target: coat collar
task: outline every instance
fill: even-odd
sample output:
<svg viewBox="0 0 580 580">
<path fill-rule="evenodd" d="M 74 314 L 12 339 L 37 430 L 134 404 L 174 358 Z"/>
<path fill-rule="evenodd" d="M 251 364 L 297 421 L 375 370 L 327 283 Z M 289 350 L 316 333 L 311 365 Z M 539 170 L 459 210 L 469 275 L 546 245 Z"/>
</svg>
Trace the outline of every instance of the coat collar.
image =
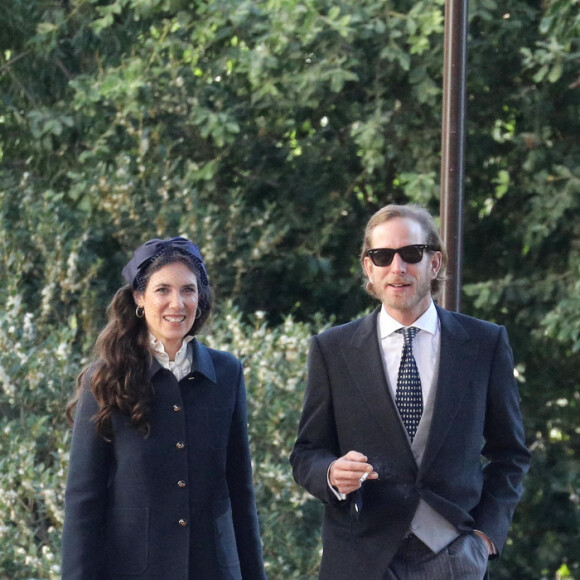
<svg viewBox="0 0 580 580">
<path fill-rule="evenodd" d="M 203 345 L 196 339 L 188 345 L 193 349 L 193 355 L 192 372 L 200 373 L 213 383 L 217 383 L 217 378 L 214 364 L 209 349 Z"/>
</svg>

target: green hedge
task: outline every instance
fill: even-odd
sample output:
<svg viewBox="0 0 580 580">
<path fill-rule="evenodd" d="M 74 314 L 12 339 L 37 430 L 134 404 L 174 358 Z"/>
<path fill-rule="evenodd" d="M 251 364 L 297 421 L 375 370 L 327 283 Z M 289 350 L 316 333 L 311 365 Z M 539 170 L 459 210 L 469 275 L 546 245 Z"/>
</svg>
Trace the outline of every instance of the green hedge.
<svg viewBox="0 0 580 580">
<path fill-rule="evenodd" d="M 75 351 L 74 339 L 75 329 L 64 325 L 54 328 L 47 338 L 42 340 L 35 334 L 31 317 L 20 311 L 19 304 L 12 304 L 2 316 L 0 328 L 0 486 L 3 495 L 0 504 L 0 580 L 51 579 L 59 577 L 60 535 L 63 519 L 63 504 L 70 434 L 64 415 L 65 406 L 74 386 L 75 376 L 85 361 Z M 269 578 L 282 580 L 315 578 L 319 559 L 320 505 L 293 482 L 288 459 L 296 432 L 303 395 L 309 337 L 323 327 L 293 321 L 290 317 L 278 327 L 268 328 L 258 313 L 251 324 L 242 322 L 241 315 L 229 305 L 214 318 L 211 330 L 201 340 L 210 346 L 230 351 L 244 361 L 248 394 L 250 434 L 255 478 L 265 555 Z"/>
</svg>

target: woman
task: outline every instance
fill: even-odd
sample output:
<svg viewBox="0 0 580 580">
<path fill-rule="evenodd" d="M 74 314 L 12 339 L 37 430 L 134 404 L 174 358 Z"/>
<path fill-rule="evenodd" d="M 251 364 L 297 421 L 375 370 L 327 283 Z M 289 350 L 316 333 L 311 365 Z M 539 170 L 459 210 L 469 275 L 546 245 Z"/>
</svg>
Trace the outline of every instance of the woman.
<svg viewBox="0 0 580 580">
<path fill-rule="evenodd" d="M 265 578 L 253 488 L 246 424 L 245 388 L 241 363 L 230 354 L 206 348 L 195 337 L 212 311 L 212 294 L 204 262 L 197 246 L 184 238 L 151 240 L 138 249 L 122 272 L 127 284 L 118 291 L 108 309 L 109 321 L 96 342 L 97 361 L 81 373 L 75 397 L 66 411 L 70 419 L 76 406 L 66 495 L 63 540 L 62 579 L 71 579 L 260 580 Z"/>
</svg>

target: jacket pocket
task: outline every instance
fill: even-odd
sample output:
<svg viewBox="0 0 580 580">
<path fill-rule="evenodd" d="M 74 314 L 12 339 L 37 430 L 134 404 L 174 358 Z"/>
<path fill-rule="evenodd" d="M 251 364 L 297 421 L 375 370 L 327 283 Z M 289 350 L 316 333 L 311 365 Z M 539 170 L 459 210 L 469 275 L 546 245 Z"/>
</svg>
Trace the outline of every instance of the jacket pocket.
<svg viewBox="0 0 580 580">
<path fill-rule="evenodd" d="M 149 540 L 150 514 L 148 508 L 125 508 L 123 509 L 116 509 L 110 515 L 107 520 L 105 535 L 105 552 L 104 557 L 106 569 L 112 574 L 121 575 L 136 575 L 144 573 L 148 567 L 149 553 Z"/>
<path fill-rule="evenodd" d="M 213 510 L 216 554 L 218 563 L 224 567 L 237 567 L 239 571 L 239 559 L 235 535 L 231 506 L 229 498 L 213 501 Z M 241 572 L 239 572 L 239 578 L 241 578 Z"/>
</svg>

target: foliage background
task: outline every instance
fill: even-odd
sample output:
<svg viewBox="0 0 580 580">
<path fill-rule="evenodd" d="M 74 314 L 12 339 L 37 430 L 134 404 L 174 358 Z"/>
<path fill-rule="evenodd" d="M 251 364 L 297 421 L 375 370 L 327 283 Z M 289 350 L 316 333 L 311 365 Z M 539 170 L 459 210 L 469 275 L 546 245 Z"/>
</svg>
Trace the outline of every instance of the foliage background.
<svg viewBox="0 0 580 580">
<path fill-rule="evenodd" d="M 360 0 L 356 2 L 301 0 L 7 0 L 0 14 L 0 301 L 0 579 L 57 578 L 63 496 L 70 435 L 62 413 L 76 374 L 88 358 L 108 301 L 120 283 L 119 272 L 134 248 L 148 237 L 186 234 L 201 245 L 221 307 L 206 342 L 232 351 L 245 360 L 251 409 L 250 423 L 260 514 L 270 579 L 315 579 L 319 555 L 319 506 L 293 483 L 287 462 L 300 411 L 309 336 L 327 325 L 349 320 L 372 306 L 361 289 L 357 257 L 363 226 L 374 210 L 388 202 L 418 201 L 438 213 L 444 3 L 440 0 Z M 580 578 L 579 456 L 580 244 L 580 15 L 578 0 L 471 0 L 469 16 L 469 37 L 464 280 L 464 312 L 507 325 L 516 357 L 526 428 L 535 460 L 504 556 L 492 565 L 495 579 Z"/>
</svg>

